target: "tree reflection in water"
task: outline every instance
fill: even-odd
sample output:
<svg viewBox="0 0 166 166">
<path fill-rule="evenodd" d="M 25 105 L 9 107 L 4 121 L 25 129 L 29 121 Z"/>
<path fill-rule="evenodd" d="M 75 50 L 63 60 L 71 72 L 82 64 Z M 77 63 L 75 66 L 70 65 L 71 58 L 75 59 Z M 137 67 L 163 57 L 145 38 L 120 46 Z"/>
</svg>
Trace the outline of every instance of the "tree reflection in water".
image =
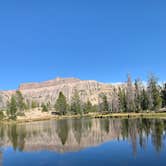
<svg viewBox="0 0 166 166">
<path fill-rule="evenodd" d="M 156 150 L 156 152 L 160 152 L 164 146 L 164 140 L 166 137 L 166 121 L 159 119 L 143 119 L 86 119 L 60 120 L 56 121 L 54 120 L 50 121 L 38 122 L 19 124 L 0 124 L 0 143 L 1 147 L 7 147 L 12 146 L 14 150 L 25 151 L 31 151 L 45 149 L 49 150 L 53 150 L 59 152 L 73 151 L 77 151 L 84 148 L 98 145 L 106 141 L 116 140 L 121 141 L 126 140 L 130 142 L 132 146 L 133 155 L 136 155 L 137 153 L 138 146 L 145 150 L 150 140 Z"/>
</svg>

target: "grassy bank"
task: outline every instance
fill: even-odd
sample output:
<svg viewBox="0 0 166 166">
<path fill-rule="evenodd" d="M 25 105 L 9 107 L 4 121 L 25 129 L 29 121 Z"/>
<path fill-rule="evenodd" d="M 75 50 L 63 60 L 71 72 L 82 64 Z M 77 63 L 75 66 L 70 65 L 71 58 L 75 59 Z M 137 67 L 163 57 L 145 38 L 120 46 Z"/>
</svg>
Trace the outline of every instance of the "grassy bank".
<svg viewBox="0 0 166 166">
<path fill-rule="evenodd" d="M 0 122 L 7 123 L 18 123 L 16 122 L 20 123 L 36 121 L 51 120 L 69 119 L 73 119 L 86 117 L 91 118 L 155 118 L 166 119 L 166 113 L 158 113 L 154 112 L 146 113 L 148 112 L 143 112 L 141 113 L 109 113 L 105 114 L 97 113 L 92 113 L 81 115 L 64 115 L 62 116 L 58 115 L 44 114 L 43 116 L 37 117 L 25 117 L 27 116 L 18 117 L 16 121 L 8 120 L 4 120 Z"/>
<path fill-rule="evenodd" d="M 61 115 L 56 116 L 52 115 L 44 117 L 36 118 L 32 118 L 28 119 L 28 118 L 17 119 L 17 122 L 27 122 L 34 121 L 49 120 L 53 119 L 57 120 L 62 119 L 73 119 L 86 117 L 91 118 L 155 118 L 166 119 L 166 113 L 158 113 L 152 112 L 148 113 L 142 112 L 144 113 L 110 113 L 106 114 L 96 113 L 92 113 L 81 115 L 67 115 L 59 116 Z"/>
<path fill-rule="evenodd" d="M 166 118 L 166 113 L 157 113 L 153 112 L 147 113 L 144 112 L 140 113 L 117 113 L 103 114 L 105 115 L 99 114 L 97 114 L 93 117 L 96 118 L 104 118 L 108 117 L 113 118 Z"/>
</svg>

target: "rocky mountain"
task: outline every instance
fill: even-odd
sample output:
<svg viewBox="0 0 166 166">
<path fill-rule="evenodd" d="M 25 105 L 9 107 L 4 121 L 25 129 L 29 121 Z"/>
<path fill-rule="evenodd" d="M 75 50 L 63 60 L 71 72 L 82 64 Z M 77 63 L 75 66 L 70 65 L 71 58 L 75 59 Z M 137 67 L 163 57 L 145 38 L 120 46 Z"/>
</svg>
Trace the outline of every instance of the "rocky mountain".
<svg viewBox="0 0 166 166">
<path fill-rule="evenodd" d="M 94 104 L 98 104 L 100 99 L 99 96 L 103 93 L 107 95 L 109 100 L 110 98 L 111 100 L 112 93 L 114 88 L 118 88 L 118 87 L 123 85 L 121 84 L 114 84 L 114 85 L 102 83 L 92 80 L 82 80 L 74 78 L 57 78 L 55 79 L 43 82 L 35 83 L 29 83 L 21 84 L 18 89 L 19 90 L 20 90 L 24 97 L 26 101 L 30 102 L 35 101 L 40 104 L 43 103 L 49 103 L 52 105 L 54 104 L 57 98 L 60 91 L 64 92 L 63 93 L 67 98 L 68 102 L 70 102 L 73 94 L 76 89 L 79 93 L 80 97 L 83 102 L 85 102 L 89 100 Z M 0 106 L 1 108 L 5 107 L 12 94 L 14 94 L 16 90 L 12 90 L 8 91 L 0 91 Z"/>
</svg>

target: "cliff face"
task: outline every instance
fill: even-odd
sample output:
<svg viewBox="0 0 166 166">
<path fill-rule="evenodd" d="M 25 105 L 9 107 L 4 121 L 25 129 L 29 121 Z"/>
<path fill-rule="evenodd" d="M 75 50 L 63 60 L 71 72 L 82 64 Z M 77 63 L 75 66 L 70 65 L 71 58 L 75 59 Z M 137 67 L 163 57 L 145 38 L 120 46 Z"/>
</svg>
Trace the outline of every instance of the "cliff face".
<svg viewBox="0 0 166 166">
<path fill-rule="evenodd" d="M 23 90 L 34 89 L 46 88 L 47 87 L 57 86 L 61 84 L 70 84 L 75 83 L 81 81 L 81 80 L 74 78 L 65 78 L 67 79 L 63 78 L 59 78 L 60 77 L 56 78 L 56 79 L 43 82 L 39 83 L 29 83 L 21 84 L 19 88 L 19 90 Z"/>
<path fill-rule="evenodd" d="M 92 103 L 93 104 L 98 104 L 99 102 L 99 95 L 103 93 L 105 93 L 108 97 L 108 99 L 111 98 L 112 94 L 114 88 L 117 88 L 123 85 L 116 85 L 106 84 L 91 80 L 83 80 L 72 78 L 56 78 L 56 79 L 43 82 L 39 83 L 30 83 L 20 84 L 19 89 L 22 93 L 25 99 L 31 102 L 32 100 L 37 102 L 40 103 L 48 103 L 54 104 L 57 98 L 60 91 L 64 92 L 63 93 L 67 98 L 68 102 L 70 102 L 73 94 L 76 89 L 79 93 L 80 97 L 83 102 L 85 102 L 89 99 Z M 8 100 L 10 99 L 11 95 L 15 93 L 14 89 L 13 91 L 0 91 L 0 107 L 5 107 Z"/>
<path fill-rule="evenodd" d="M 14 89 L 13 91 L 0 91 L 0 108 L 5 108 L 7 106 L 7 102 L 8 102 L 12 95 L 13 94 L 15 93 Z"/>
</svg>

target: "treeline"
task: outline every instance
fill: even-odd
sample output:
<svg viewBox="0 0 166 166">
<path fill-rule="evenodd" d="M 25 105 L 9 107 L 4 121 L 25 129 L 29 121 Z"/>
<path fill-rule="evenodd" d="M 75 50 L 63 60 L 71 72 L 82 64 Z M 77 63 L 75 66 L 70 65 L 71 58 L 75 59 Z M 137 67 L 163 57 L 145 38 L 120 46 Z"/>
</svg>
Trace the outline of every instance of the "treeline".
<svg viewBox="0 0 166 166">
<path fill-rule="evenodd" d="M 17 90 L 15 94 L 12 95 L 10 100 L 9 100 L 7 104 L 7 108 L 5 110 L 6 114 L 3 113 L 5 111 L 0 111 L 0 119 L 2 119 L 7 115 L 8 118 L 11 119 L 15 120 L 17 117 L 18 116 L 25 116 L 25 111 L 31 109 L 39 108 L 41 107 L 43 112 L 48 112 L 48 111 L 50 104 L 48 103 L 46 104 L 42 103 L 41 105 L 37 102 L 32 100 L 31 103 L 27 98 L 26 101 L 21 92 L 22 91 Z"/>
<path fill-rule="evenodd" d="M 153 75 L 149 76 L 148 80 L 146 84 L 139 79 L 132 81 L 131 77 L 129 74 L 127 77 L 127 81 L 118 86 L 115 85 L 112 92 L 108 92 L 112 94 L 103 93 L 99 94 L 98 99 L 99 102 L 98 105 L 92 105 L 91 101 L 89 100 L 85 103 L 82 102 L 80 98 L 79 91 L 75 90 L 69 105 L 64 94 L 60 92 L 58 97 L 53 106 L 50 102 L 40 104 L 35 101 L 28 102 L 30 101 L 26 100 L 26 102 L 20 91 L 16 91 L 16 94 L 12 96 L 7 106 L 7 114 L 11 119 L 15 119 L 19 115 L 24 115 L 24 110 L 36 108 L 41 108 L 43 112 L 48 112 L 51 108 L 61 115 L 70 114 L 85 114 L 91 112 L 132 112 L 153 111 L 157 111 L 162 108 L 166 107 L 166 83 L 160 85 L 157 78 Z"/>
<path fill-rule="evenodd" d="M 99 95 L 99 104 L 97 105 L 92 105 L 92 104 L 88 99 L 87 103 L 82 103 L 79 96 L 79 94 L 76 90 L 75 92 L 72 99 L 70 106 L 67 103 L 66 98 L 61 91 L 56 102 L 55 109 L 61 113 L 66 115 L 67 111 L 77 114 L 81 114 L 91 112 L 97 112 L 95 111 L 102 112 L 132 112 L 153 111 L 157 111 L 161 109 L 162 108 L 166 107 L 166 83 L 162 85 L 158 84 L 158 80 L 154 75 L 150 75 L 146 84 L 144 83 L 139 79 L 137 79 L 133 82 L 130 75 L 127 76 L 127 81 L 120 86 L 117 87 L 115 86 L 111 95 L 112 96 L 108 98 L 109 95 L 103 93 Z"/>
<path fill-rule="evenodd" d="M 158 79 L 153 75 L 150 75 L 147 82 L 143 84 L 141 80 L 140 79 L 136 79 L 133 84 L 131 77 L 128 74 L 127 81 L 124 85 L 124 87 L 121 87 L 117 89 L 114 89 L 112 102 L 111 105 L 111 111 L 114 112 L 132 112 L 151 111 L 157 111 L 160 109 L 165 107 L 166 105 L 166 84 L 161 85 L 158 83 Z"/>
<path fill-rule="evenodd" d="M 68 101 L 67 100 L 66 98 L 62 92 L 59 93 L 58 99 L 57 99 L 55 104 L 54 107 L 57 112 L 59 112 L 60 115 L 64 115 L 68 113 L 69 114 L 81 114 L 79 115 L 85 114 L 90 112 L 94 112 L 98 109 L 96 105 L 92 105 L 92 104 L 89 99 L 86 103 L 83 103 L 80 98 L 79 93 L 77 90 L 75 90 L 70 104 L 66 102 Z"/>
</svg>

